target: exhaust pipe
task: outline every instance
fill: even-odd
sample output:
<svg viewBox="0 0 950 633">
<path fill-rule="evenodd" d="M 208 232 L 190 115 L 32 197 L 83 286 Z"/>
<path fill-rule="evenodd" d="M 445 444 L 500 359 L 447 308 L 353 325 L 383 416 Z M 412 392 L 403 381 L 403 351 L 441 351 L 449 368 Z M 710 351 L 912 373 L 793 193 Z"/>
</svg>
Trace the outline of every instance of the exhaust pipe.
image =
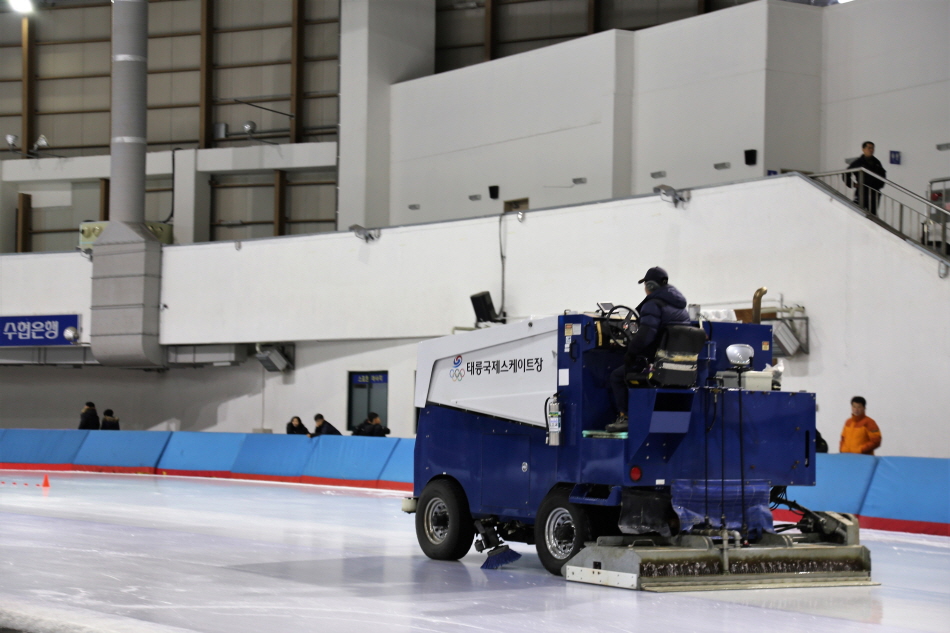
<svg viewBox="0 0 950 633">
<path fill-rule="evenodd" d="M 767 287 L 761 287 L 756 290 L 753 297 L 752 318 L 751 317 L 752 323 L 759 324 L 761 323 L 761 308 L 762 298 L 767 292 Z"/>
</svg>

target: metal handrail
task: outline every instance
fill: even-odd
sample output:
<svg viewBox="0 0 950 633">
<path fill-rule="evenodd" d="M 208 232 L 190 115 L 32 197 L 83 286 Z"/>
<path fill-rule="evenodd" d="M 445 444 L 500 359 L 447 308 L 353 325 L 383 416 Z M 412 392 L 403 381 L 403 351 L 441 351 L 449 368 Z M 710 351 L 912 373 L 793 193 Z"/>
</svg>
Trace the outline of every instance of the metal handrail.
<svg viewBox="0 0 950 633">
<path fill-rule="evenodd" d="M 848 203 L 856 205 L 875 223 L 938 259 L 945 268 L 950 266 L 950 211 L 911 191 L 865 168 L 861 167 L 806 175 L 812 180 Z M 867 185 L 869 177 L 881 182 L 883 191 Z M 851 184 L 851 175 L 855 178 L 855 188 Z"/>
<path fill-rule="evenodd" d="M 813 179 L 837 175 L 854 174 L 859 172 L 863 172 L 868 175 L 903 193 L 920 202 L 943 215 L 950 216 L 950 212 L 919 195 L 886 178 L 872 172 L 865 167 L 841 170 L 810 174 L 806 177 Z"/>
</svg>

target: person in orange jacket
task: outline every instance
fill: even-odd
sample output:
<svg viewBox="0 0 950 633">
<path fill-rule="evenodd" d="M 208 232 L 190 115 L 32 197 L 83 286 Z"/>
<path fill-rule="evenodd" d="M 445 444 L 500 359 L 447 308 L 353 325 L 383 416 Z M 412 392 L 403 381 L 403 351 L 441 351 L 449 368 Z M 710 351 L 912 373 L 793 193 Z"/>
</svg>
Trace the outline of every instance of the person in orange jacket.
<svg viewBox="0 0 950 633">
<path fill-rule="evenodd" d="M 841 436 L 839 451 L 843 453 L 856 453 L 873 455 L 875 450 L 881 445 L 882 435 L 876 421 L 865 415 L 866 399 L 860 396 L 856 396 L 851 400 L 852 416 L 845 423 Z"/>
</svg>

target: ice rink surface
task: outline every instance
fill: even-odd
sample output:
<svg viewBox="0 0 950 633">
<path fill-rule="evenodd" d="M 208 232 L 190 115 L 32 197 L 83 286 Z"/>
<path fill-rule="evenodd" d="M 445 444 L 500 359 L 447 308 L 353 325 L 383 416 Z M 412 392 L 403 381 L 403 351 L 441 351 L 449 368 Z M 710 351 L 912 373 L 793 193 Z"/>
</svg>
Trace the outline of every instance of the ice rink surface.
<svg viewBox="0 0 950 633">
<path fill-rule="evenodd" d="M 0 627 L 33 632 L 149 632 L 192 631 L 207 633 L 385 632 L 420 631 L 444 632 L 673 631 L 836 633 L 852 631 L 950 631 L 950 542 L 948 538 L 864 531 L 861 539 L 871 550 L 876 587 L 754 590 L 656 594 L 570 583 L 545 572 L 531 546 L 512 545 L 525 556 L 502 570 L 481 571 L 483 556 L 473 551 L 458 564 L 427 560 L 416 544 L 413 516 L 400 512 L 400 493 L 311 486 L 165 477 L 53 473 L 48 491 L 38 486 L 43 474 L 2 471 L 0 489 Z"/>
</svg>

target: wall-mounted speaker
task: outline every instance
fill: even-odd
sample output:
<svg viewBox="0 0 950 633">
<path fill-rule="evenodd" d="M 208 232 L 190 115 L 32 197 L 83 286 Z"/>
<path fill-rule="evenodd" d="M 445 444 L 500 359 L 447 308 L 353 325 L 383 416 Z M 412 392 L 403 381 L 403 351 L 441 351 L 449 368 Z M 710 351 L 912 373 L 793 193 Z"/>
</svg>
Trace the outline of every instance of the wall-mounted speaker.
<svg viewBox="0 0 950 633">
<path fill-rule="evenodd" d="M 489 195 L 491 199 L 499 199 L 499 186 L 493 185 L 488 187 L 489 191 Z"/>
<path fill-rule="evenodd" d="M 748 166 L 752 166 L 756 165 L 757 161 L 757 149 L 749 149 L 744 151 L 745 159 L 745 164 Z"/>
</svg>

